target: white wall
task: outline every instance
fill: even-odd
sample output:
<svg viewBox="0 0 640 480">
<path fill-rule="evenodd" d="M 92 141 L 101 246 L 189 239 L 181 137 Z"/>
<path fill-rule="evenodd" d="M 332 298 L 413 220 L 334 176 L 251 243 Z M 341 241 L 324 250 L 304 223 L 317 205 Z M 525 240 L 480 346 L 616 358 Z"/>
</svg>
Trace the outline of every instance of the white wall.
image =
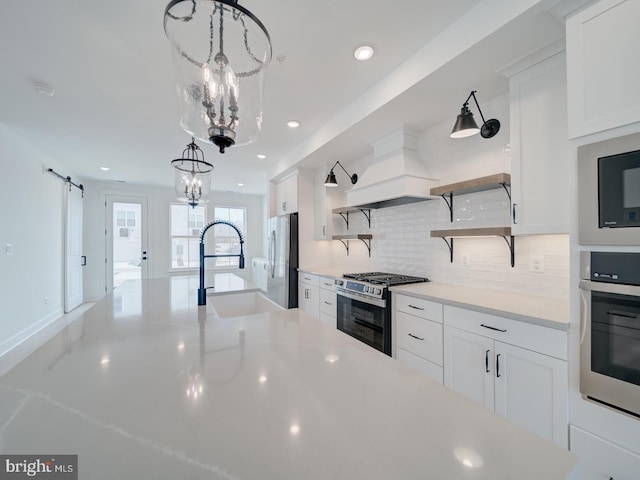
<svg viewBox="0 0 640 480">
<path fill-rule="evenodd" d="M 2 169 L 0 179 L 0 356 L 63 313 L 63 259 L 64 183 L 45 169 L 52 168 L 65 176 L 71 176 L 75 183 L 79 181 L 72 173 L 35 148 L 4 125 L 0 123 L 0 162 Z M 5 255 L 6 244 L 13 244 L 13 255 Z"/>
<path fill-rule="evenodd" d="M 86 182 L 84 218 L 84 241 L 87 260 L 84 278 L 85 300 L 96 300 L 105 295 L 106 268 L 105 264 L 106 240 L 105 233 L 105 203 L 106 195 L 147 197 L 148 209 L 147 227 L 148 231 L 148 274 L 150 278 L 165 277 L 170 274 L 171 264 L 170 220 L 170 204 L 176 203 L 174 188 L 166 187 L 137 185 L 112 182 Z M 243 232 L 245 236 L 245 256 L 247 260 L 245 270 L 233 270 L 244 278 L 251 279 L 249 258 L 262 255 L 264 196 L 246 195 L 227 192 L 212 192 L 211 201 L 207 205 L 209 221 L 213 220 L 214 205 L 225 206 L 244 206 L 247 210 L 247 232 Z M 189 270 L 189 273 L 197 274 L 197 270 Z"/>
<path fill-rule="evenodd" d="M 454 197 L 454 225 L 450 224 L 448 207 L 442 199 L 371 211 L 371 229 L 363 215 L 351 214 L 349 233 L 364 232 L 373 234 L 371 259 L 364 244 L 359 241 L 350 241 L 350 256 L 340 242 L 317 242 L 331 244 L 332 264 L 348 271 L 385 271 L 425 276 L 435 281 L 545 296 L 569 298 L 569 235 L 524 236 L 515 238 L 515 268 L 510 267 L 510 255 L 506 242 L 501 238 L 480 238 L 454 239 L 454 262 L 450 263 L 449 250 L 442 239 L 430 237 L 430 230 L 510 225 L 508 196 L 502 188 L 488 191 Z M 483 112 L 489 118 L 498 118 L 501 123 L 501 131 L 491 139 L 483 139 L 479 135 L 462 139 L 448 138 L 456 117 L 428 129 L 421 134 L 419 152 L 431 172 L 442 184 L 446 184 L 502 172 L 510 173 L 509 126 L 509 95 L 503 95 L 482 105 Z M 545 262 L 545 273 L 529 272 L 530 255 L 543 255 Z M 352 167 L 356 173 L 365 169 L 361 161 Z M 462 265 L 462 253 L 470 260 L 468 265 Z"/>
</svg>

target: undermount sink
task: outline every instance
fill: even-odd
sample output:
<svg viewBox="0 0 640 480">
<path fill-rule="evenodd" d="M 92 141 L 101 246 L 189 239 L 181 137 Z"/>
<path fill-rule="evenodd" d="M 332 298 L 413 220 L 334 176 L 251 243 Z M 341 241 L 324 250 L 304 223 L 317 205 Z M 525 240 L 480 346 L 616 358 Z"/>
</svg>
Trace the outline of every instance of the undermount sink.
<svg viewBox="0 0 640 480">
<path fill-rule="evenodd" d="M 209 295 L 207 298 L 207 313 L 214 314 L 221 318 L 228 318 L 255 314 L 260 313 L 279 311 L 284 310 L 281 306 L 273 302 L 261 293 L 255 291 L 251 292 L 243 292 L 215 295 Z"/>
</svg>

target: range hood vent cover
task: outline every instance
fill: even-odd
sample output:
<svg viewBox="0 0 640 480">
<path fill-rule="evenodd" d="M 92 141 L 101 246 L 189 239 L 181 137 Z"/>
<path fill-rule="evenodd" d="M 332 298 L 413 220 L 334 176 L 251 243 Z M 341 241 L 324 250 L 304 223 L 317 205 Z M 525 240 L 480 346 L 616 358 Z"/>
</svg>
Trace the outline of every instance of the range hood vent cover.
<svg viewBox="0 0 640 480">
<path fill-rule="evenodd" d="M 358 183 L 346 193 L 348 207 L 376 209 L 398 206 L 439 198 L 430 194 L 430 188 L 438 182 L 431 177 L 425 164 L 417 153 L 418 133 L 403 127 L 390 133 L 371 145 L 374 152 L 368 163 L 364 172 L 359 175 Z"/>
</svg>

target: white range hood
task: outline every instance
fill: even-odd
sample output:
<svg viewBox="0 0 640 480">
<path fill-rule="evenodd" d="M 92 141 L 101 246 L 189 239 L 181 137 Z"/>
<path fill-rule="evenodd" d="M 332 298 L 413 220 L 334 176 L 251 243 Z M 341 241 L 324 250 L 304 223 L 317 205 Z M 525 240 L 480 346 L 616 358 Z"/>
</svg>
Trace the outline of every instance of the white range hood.
<svg viewBox="0 0 640 480">
<path fill-rule="evenodd" d="M 436 197 L 430 196 L 430 188 L 438 183 L 431 177 L 426 166 L 417 153 L 418 133 L 403 127 L 390 133 L 372 145 L 374 152 L 372 158 L 368 160 L 366 168 L 359 176 L 358 183 L 346 192 L 347 207 L 374 208 L 382 208 L 429 200 Z"/>
</svg>

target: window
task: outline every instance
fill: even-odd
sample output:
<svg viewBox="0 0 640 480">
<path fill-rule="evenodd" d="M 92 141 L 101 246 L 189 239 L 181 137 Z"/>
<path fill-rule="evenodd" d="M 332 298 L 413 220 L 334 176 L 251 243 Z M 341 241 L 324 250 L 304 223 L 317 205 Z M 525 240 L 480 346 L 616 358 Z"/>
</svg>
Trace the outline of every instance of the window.
<svg viewBox="0 0 640 480">
<path fill-rule="evenodd" d="M 213 232 L 207 234 L 207 240 L 214 243 L 215 251 L 216 254 L 240 254 L 240 243 L 238 235 L 234 229 L 226 225 L 216 225 Z M 233 223 L 239 228 L 243 235 L 244 240 L 246 241 L 246 209 L 241 207 L 215 207 L 215 220 L 225 220 Z M 239 257 L 222 257 L 215 258 L 215 267 L 222 268 L 231 268 L 239 266 Z"/>
<path fill-rule="evenodd" d="M 199 237 L 202 229 L 205 225 L 206 213 L 206 206 L 199 206 L 193 207 L 183 204 L 172 204 L 170 213 L 171 227 L 171 267 L 175 269 L 192 268 L 199 268 Z"/>
</svg>

